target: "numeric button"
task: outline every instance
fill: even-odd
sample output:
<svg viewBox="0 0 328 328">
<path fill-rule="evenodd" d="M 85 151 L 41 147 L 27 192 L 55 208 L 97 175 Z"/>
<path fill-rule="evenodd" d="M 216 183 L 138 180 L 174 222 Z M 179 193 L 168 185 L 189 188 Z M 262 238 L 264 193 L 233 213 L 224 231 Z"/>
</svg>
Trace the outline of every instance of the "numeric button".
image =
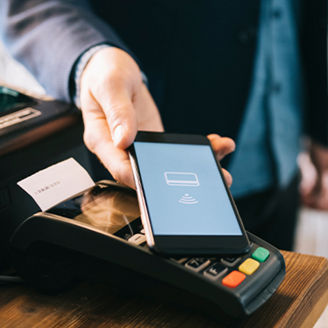
<svg viewBox="0 0 328 328">
<path fill-rule="evenodd" d="M 204 275 L 209 278 L 214 280 L 218 278 L 222 275 L 226 273 L 228 270 L 225 266 L 218 262 L 216 263 L 214 263 L 214 264 L 204 271 Z"/>
<path fill-rule="evenodd" d="M 209 259 L 202 257 L 200 258 L 193 258 L 188 261 L 185 265 L 188 268 L 196 272 L 198 272 L 202 270 L 208 266 L 211 263 Z"/>
<path fill-rule="evenodd" d="M 226 258 L 222 258 L 221 261 L 224 265 L 231 267 L 233 267 L 239 262 L 241 258 L 239 257 L 224 257 Z"/>
</svg>

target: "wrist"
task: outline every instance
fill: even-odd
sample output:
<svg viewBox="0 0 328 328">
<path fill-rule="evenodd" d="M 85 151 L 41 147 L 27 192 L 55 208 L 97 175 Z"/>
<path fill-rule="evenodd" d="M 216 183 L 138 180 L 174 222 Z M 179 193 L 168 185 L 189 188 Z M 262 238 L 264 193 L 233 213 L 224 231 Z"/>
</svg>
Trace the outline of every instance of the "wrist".
<svg viewBox="0 0 328 328">
<path fill-rule="evenodd" d="M 111 53 L 118 53 L 122 52 L 125 56 L 127 56 L 132 60 L 138 71 L 141 76 L 141 80 L 148 88 L 148 80 L 145 74 L 140 69 L 138 65 L 132 57 L 127 53 L 119 48 L 112 46 L 108 44 L 100 44 L 102 45 L 95 46 L 91 48 L 81 55 L 75 67 L 74 77 L 74 81 L 75 91 L 72 98 L 76 106 L 79 108 L 81 107 L 80 98 L 82 81 L 89 65 L 89 64 L 93 58 L 100 57 L 97 55 L 101 52 L 107 52 L 103 50 L 112 49 Z M 109 59 L 110 62 L 113 61 Z M 115 63 L 115 58 L 114 61 Z"/>
<path fill-rule="evenodd" d="M 78 60 L 75 67 L 74 76 L 74 81 L 75 91 L 73 94 L 73 100 L 76 106 L 79 108 L 81 107 L 80 101 L 81 81 L 82 76 L 85 69 L 87 65 L 93 56 L 99 51 L 105 48 L 110 48 L 111 46 L 107 44 L 101 44 L 90 48 L 83 53 Z"/>
</svg>

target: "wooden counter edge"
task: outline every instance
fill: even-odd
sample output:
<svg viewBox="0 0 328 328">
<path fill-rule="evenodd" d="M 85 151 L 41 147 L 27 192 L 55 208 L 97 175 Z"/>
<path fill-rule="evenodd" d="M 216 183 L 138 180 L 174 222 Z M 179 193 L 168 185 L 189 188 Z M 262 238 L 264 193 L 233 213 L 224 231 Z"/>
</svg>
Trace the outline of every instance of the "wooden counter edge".
<svg viewBox="0 0 328 328">
<path fill-rule="evenodd" d="M 316 256 L 284 251 L 281 251 L 285 258 L 285 259 L 292 255 L 299 255 L 309 257 L 309 260 L 314 257 L 318 260 L 320 260 L 316 274 L 313 275 L 308 287 L 300 292 L 296 302 L 295 301 L 288 310 L 292 314 L 289 316 L 283 316 L 287 319 L 285 322 L 281 322 L 282 326 L 280 327 L 289 327 L 312 328 L 319 318 L 325 309 L 328 303 L 328 259 L 323 257 Z"/>
</svg>

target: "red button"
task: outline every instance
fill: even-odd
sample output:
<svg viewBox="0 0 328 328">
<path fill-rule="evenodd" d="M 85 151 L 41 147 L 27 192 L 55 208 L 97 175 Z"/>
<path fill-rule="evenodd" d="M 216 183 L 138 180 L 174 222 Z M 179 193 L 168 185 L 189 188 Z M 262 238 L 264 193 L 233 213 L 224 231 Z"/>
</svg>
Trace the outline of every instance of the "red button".
<svg viewBox="0 0 328 328">
<path fill-rule="evenodd" d="M 222 280 L 222 284 L 227 287 L 234 288 L 238 286 L 246 277 L 246 275 L 240 272 L 235 270 L 236 271 L 233 271 L 229 274 Z"/>
</svg>

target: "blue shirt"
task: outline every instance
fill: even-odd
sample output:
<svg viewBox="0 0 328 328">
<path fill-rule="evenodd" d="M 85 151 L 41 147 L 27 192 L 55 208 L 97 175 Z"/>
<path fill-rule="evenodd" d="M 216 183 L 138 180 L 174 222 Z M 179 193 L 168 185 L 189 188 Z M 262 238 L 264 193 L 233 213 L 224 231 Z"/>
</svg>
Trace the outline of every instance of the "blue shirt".
<svg viewBox="0 0 328 328">
<path fill-rule="evenodd" d="M 237 146 L 228 169 L 232 175 L 234 181 L 231 189 L 233 196 L 239 197 L 252 192 L 260 191 L 273 185 L 285 186 L 297 171 L 297 156 L 300 150 L 300 138 L 302 130 L 302 78 L 297 37 L 297 24 L 294 7 L 296 2 L 289 0 L 262 0 L 261 4 L 260 23 L 257 50 L 255 61 L 252 86 L 240 132 L 237 141 Z"/>
</svg>

